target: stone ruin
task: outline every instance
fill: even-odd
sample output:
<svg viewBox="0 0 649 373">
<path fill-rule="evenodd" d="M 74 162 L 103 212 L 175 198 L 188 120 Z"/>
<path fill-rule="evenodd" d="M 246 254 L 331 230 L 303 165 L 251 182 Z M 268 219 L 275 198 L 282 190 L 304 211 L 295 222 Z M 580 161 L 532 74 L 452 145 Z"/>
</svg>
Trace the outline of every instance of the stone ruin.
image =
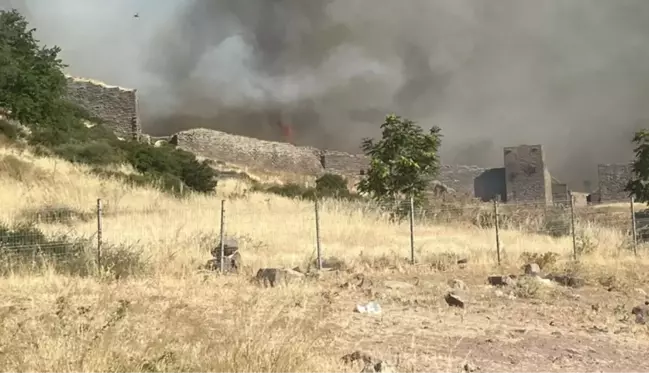
<svg viewBox="0 0 649 373">
<path fill-rule="evenodd" d="M 102 120 L 122 139 L 130 138 L 154 143 L 169 142 L 198 156 L 247 168 L 253 171 L 273 172 L 315 176 L 330 173 L 342 175 L 352 183 L 359 179 L 364 169 L 368 168 L 369 160 L 363 155 L 299 146 L 286 143 L 267 141 L 201 128 L 182 131 L 165 138 L 154 138 L 142 133 L 138 107 L 137 90 L 114 86 L 88 79 L 68 77 L 68 98 Z M 570 190 L 567 185 L 552 177 L 546 165 L 544 151 L 542 145 L 521 145 L 503 148 L 503 167 L 487 168 L 465 165 L 442 165 L 435 188 L 450 191 L 455 194 L 487 201 L 498 199 L 503 202 L 523 203 L 528 202 L 551 204 L 567 203 Z M 598 168 L 599 190 L 588 198 L 593 202 L 607 202 L 627 200 L 629 195 L 623 189 L 631 175 L 630 164 L 600 164 Z M 586 194 L 575 194 L 578 203 L 586 203 Z"/>
</svg>

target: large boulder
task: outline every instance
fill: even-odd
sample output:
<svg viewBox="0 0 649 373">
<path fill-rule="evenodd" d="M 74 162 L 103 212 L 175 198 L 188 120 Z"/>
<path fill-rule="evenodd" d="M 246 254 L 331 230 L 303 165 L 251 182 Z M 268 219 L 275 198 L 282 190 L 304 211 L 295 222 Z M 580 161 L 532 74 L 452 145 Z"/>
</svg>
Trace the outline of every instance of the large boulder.
<svg viewBox="0 0 649 373">
<path fill-rule="evenodd" d="M 224 257 L 223 272 L 238 273 L 242 266 L 242 261 L 240 253 L 237 250 L 230 255 Z M 221 271 L 221 259 L 219 255 L 207 261 L 206 267 L 210 270 L 217 271 Z"/>
<path fill-rule="evenodd" d="M 225 237 L 223 241 L 224 245 L 224 256 L 230 256 L 239 250 L 239 245 L 237 240 L 232 238 Z M 216 258 L 220 257 L 220 252 L 221 248 L 220 243 L 220 239 L 216 245 L 211 251 L 211 255 Z"/>
</svg>

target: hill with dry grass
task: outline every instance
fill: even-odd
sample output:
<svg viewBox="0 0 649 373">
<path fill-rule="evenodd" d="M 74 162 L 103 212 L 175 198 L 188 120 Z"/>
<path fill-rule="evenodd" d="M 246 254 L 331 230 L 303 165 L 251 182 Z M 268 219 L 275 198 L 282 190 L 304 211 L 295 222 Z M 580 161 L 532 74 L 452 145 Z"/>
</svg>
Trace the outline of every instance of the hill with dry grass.
<svg viewBox="0 0 649 373">
<path fill-rule="evenodd" d="M 479 217 L 489 214 L 490 205 L 439 203 L 435 209 L 418 212 L 415 233 L 416 266 L 408 263 L 410 230 L 407 222 L 393 222 L 385 215 L 361 202 L 323 201 L 320 213 L 321 240 L 325 258 L 338 258 L 338 270 L 286 286 L 264 288 L 249 280 L 260 267 L 306 267 L 314 258 L 315 227 L 313 202 L 254 191 L 245 180 L 220 181 L 216 195 L 191 193 L 181 199 L 148 186 L 138 186 L 92 172 L 91 167 L 37 154 L 23 147 L 5 146 L 0 150 L 1 220 L 5 227 L 29 226 L 14 234 L 13 246 L 3 243 L 0 317 L 5 332 L 0 335 L 0 362 L 6 370 L 109 371 L 360 371 L 360 365 L 346 364 L 341 357 L 358 349 L 385 360 L 397 371 L 455 371 L 465 368 L 491 371 L 640 370 L 649 368 L 643 358 L 649 336 L 646 325 L 636 323 L 630 308 L 643 301 L 648 282 L 645 256 L 633 257 L 625 231 L 614 223 L 627 207 L 598 207 L 611 210 L 593 220 L 594 209 L 581 211 L 578 229 L 584 250 L 576 263 L 572 259 L 572 237 L 558 234 L 556 238 L 538 228 L 538 215 L 520 206 L 503 213 L 514 220 L 499 231 L 503 264 L 496 265 L 494 228 Z M 226 235 L 238 239 L 245 269 L 237 275 L 222 276 L 200 270 L 219 240 L 220 203 L 226 199 Z M 487 284 L 486 277 L 495 274 L 521 274 L 521 266 L 530 260 L 538 261 L 546 272 L 569 273 L 585 280 L 585 285 L 578 288 L 522 277 L 514 284 L 496 287 Z M 102 267 L 96 268 L 97 240 L 96 199 L 103 200 Z M 449 307 L 443 299 L 449 288 L 462 285 L 465 308 Z M 355 306 L 374 300 L 383 307 L 380 315 L 356 313 Z M 39 231 L 40 248 L 26 257 L 18 249 L 30 247 Z M 68 250 L 70 241 L 80 246 L 77 250 Z M 137 173 L 124 165 L 119 172 Z M 44 255 L 60 248 L 56 255 Z"/>
</svg>

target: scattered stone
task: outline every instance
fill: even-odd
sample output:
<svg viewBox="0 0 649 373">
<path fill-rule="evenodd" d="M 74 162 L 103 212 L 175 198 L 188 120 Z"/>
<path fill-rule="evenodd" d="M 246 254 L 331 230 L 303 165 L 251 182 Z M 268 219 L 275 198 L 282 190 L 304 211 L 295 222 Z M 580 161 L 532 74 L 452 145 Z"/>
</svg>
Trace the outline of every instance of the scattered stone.
<svg viewBox="0 0 649 373">
<path fill-rule="evenodd" d="M 229 256 L 225 256 L 224 259 L 223 271 L 226 273 L 230 272 L 233 273 L 238 273 L 242 266 L 242 259 L 240 253 L 236 251 Z M 221 259 L 219 255 L 207 261 L 206 266 L 207 270 L 217 271 L 221 271 Z"/>
<path fill-rule="evenodd" d="M 569 275 L 550 274 L 544 278 L 550 280 L 567 287 L 578 288 L 584 286 L 584 280 L 580 278 Z"/>
<path fill-rule="evenodd" d="M 451 279 L 453 280 L 449 280 L 448 284 L 452 289 L 463 290 L 467 290 L 468 288 L 467 286 L 462 280 L 458 279 Z"/>
<path fill-rule="evenodd" d="M 237 252 L 238 252 L 239 248 L 238 241 L 235 239 L 226 237 L 223 241 L 224 256 L 230 256 Z M 211 250 L 211 254 L 215 259 L 221 256 L 220 252 L 221 248 L 220 243 L 220 239 L 216 247 Z"/>
<path fill-rule="evenodd" d="M 372 356 L 365 352 L 359 351 L 354 351 L 354 352 L 343 356 L 342 359 L 345 364 L 351 364 L 356 361 L 361 361 L 366 364 L 370 364 L 374 360 Z"/>
<path fill-rule="evenodd" d="M 467 259 L 469 258 L 461 258 L 463 259 L 459 259 L 457 262 L 458 265 L 463 264 L 467 264 L 469 260 Z"/>
<path fill-rule="evenodd" d="M 507 276 L 496 275 L 492 276 L 488 276 L 487 281 L 490 285 L 495 286 L 513 286 L 516 284 L 516 280 L 511 276 Z"/>
<path fill-rule="evenodd" d="M 361 362 L 364 366 L 361 373 L 393 373 L 397 371 L 389 364 L 385 361 L 378 359 L 373 358 L 372 356 L 367 353 L 359 351 L 355 351 L 342 357 L 343 362 L 346 364 L 352 364 L 357 361 Z"/>
<path fill-rule="evenodd" d="M 631 314 L 635 315 L 636 319 L 635 318 L 636 323 L 641 324 L 645 324 L 649 315 L 649 302 L 645 302 L 644 304 L 640 305 L 637 306 L 632 309 Z"/>
<path fill-rule="evenodd" d="M 529 276 L 539 276 L 541 272 L 539 265 L 536 263 L 529 263 L 525 265 L 524 269 L 524 273 Z"/>
<path fill-rule="evenodd" d="M 465 363 L 463 367 L 463 371 L 469 373 L 477 372 L 481 369 L 479 367 L 474 364 L 468 362 L 466 363 Z"/>
<path fill-rule="evenodd" d="M 283 268 L 262 268 L 258 270 L 255 278 L 258 282 L 266 287 L 274 287 L 280 284 L 287 284 L 295 282 L 304 279 L 305 275 L 299 272 L 295 271 L 291 269 Z"/>
<path fill-rule="evenodd" d="M 395 373 L 396 371 L 391 365 L 384 361 L 378 361 L 377 363 L 373 364 L 366 364 L 361 372 L 362 373 Z"/>
<path fill-rule="evenodd" d="M 341 289 L 354 289 L 358 288 L 371 287 L 373 284 L 371 280 L 364 278 L 366 277 L 362 274 L 356 274 L 349 280 L 341 285 L 340 286 Z"/>
<path fill-rule="evenodd" d="M 466 300 L 465 302 L 465 297 L 460 294 L 456 292 L 450 292 L 446 294 L 445 298 L 444 298 L 447 304 L 452 307 L 465 308 Z"/>
<path fill-rule="evenodd" d="M 401 289 L 409 289 L 414 287 L 415 286 L 409 283 L 398 281 L 385 281 L 384 284 L 388 289 L 396 290 Z"/>
</svg>

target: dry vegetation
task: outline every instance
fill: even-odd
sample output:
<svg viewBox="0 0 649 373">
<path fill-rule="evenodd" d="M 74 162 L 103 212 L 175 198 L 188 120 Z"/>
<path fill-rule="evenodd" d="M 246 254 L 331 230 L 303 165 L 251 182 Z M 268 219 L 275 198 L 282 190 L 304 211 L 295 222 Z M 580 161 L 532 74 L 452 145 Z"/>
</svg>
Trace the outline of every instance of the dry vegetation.
<svg viewBox="0 0 649 373">
<path fill-rule="evenodd" d="M 0 367 L 12 371 L 357 371 L 361 368 L 342 364 L 341 356 L 360 348 L 393 363 L 399 371 L 458 371 L 467 361 L 489 371 L 640 370 L 649 369 L 644 359 L 649 333 L 629 317 L 630 308 L 643 300 L 647 283 L 647 259 L 632 257 L 626 235 L 620 230 L 586 218 L 591 212 L 582 211 L 579 220 L 579 243 L 585 247 L 578 264 L 571 262 L 572 239 L 568 236 L 554 237 L 524 227 L 520 217 L 501 233 L 504 267 L 496 267 L 494 230 L 478 216 L 490 213 L 490 206 L 449 206 L 443 213 L 421 215 L 416 230 L 416 252 L 420 265 L 409 266 L 409 228 L 369 209 L 340 202 L 324 202 L 321 213 L 323 250 L 345 262 L 345 271 L 293 286 L 263 289 L 248 280 L 262 266 L 306 266 L 314 257 L 315 226 L 312 203 L 250 192 L 244 182 L 232 181 L 219 184 L 217 197 L 193 196 L 180 200 L 149 189 L 135 188 L 90 175 L 87 169 L 60 160 L 36 157 L 23 150 L 3 148 L 0 154 L 0 217 L 7 225 L 23 221 L 40 221 L 39 228 L 51 236 L 66 235 L 88 239 L 83 252 L 63 266 L 50 263 L 36 269 L 33 261 L 2 261 L 6 275 L 0 279 Z M 499 290 L 485 285 L 485 276 L 494 273 L 520 273 L 520 266 L 531 257 L 544 258 L 545 270 L 571 271 L 586 279 L 587 287 L 576 289 L 524 281 L 512 289 Z M 237 276 L 219 276 L 197 270 L 218 240 L 220 199 L 227 199 L 226 216 L 227 233 L 239 239 L 246 272 Z M 469 286 L 469 306 L 463 310 L 448 308 L 443 298 L 451 279 L 461 279 Z M 97 272 L 93 242 L 98 227 L 93 214 L 97 198 L 104 200 L 104 266 Z M 353 313 L 354 305 L 375 299 L 383 306 L 382 316 Z M 370 281 L 358 288 L 340 286 L 360 272 Z M 469 258 L 468 264 L 458 268 L 454 258 Z M 535 225 L 536 213 L 521 213 Z M 403 286 L 390 286 L 387 281 L 399 281 Z"/>
</svg>

